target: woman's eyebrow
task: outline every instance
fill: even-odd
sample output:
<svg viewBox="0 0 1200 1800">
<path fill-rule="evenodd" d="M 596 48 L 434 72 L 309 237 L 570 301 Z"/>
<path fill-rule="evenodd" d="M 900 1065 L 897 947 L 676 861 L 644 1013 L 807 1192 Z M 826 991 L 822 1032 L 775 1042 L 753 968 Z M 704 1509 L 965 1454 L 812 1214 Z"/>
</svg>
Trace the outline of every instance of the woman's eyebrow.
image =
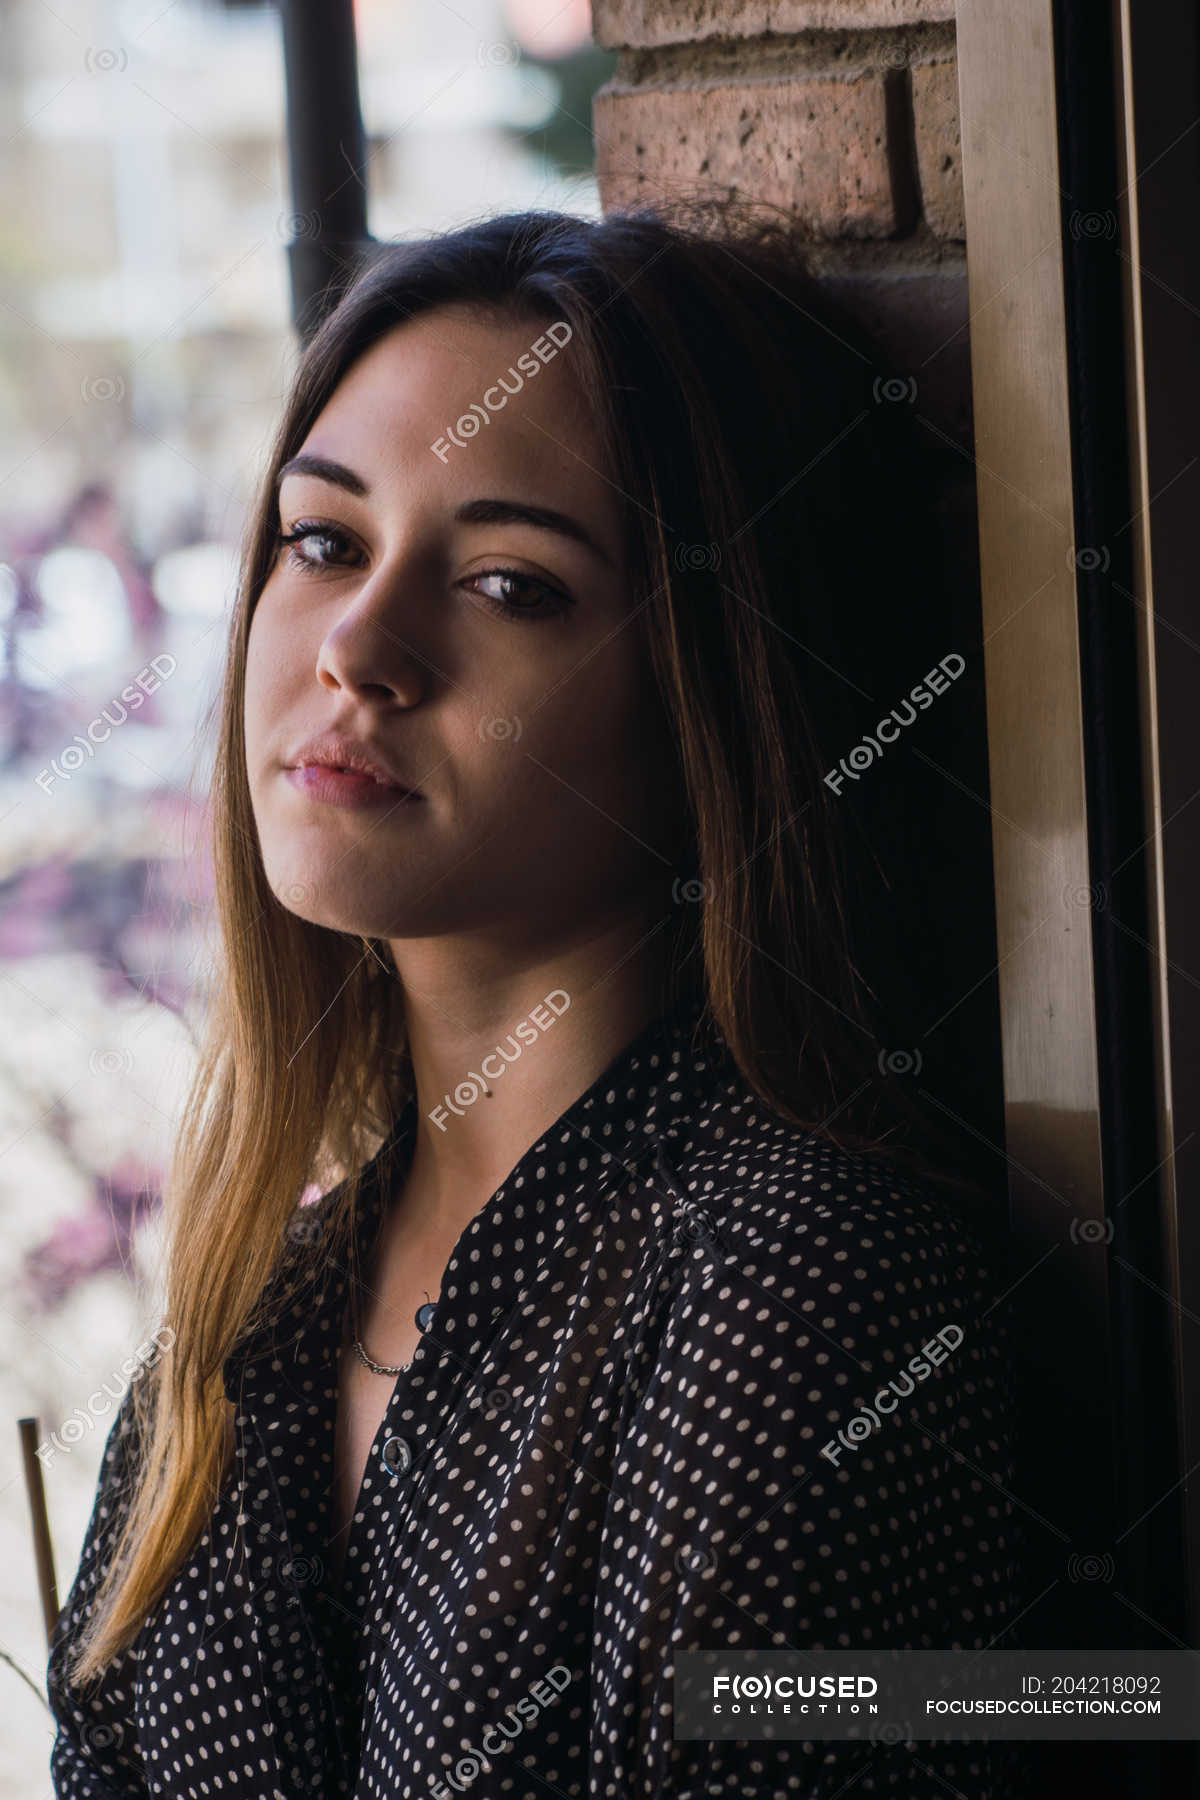
<svg viewBox="0 0 1200 1800">
<path fill-rule="evenodd" d="M 507 523 L 524 523 L 565 536 L 583 545 L 611 568 L 612 559 L 602 546 L 582 524 L 571 516 L 548 507 L 501 498 L 478 498 L 459 505 L 454 515 L 457 522 L 470 524 Z"/>
<path fill-rule="evenodd" d="M 363 478 L 343 464 L 332 459 L 311 453 L 301 452 L 282 465 L 276 478 L 276 489 L 281 485 L 285 477 L 291 474 L 307 474 L 341 487 L 356 496 L 363 497 L 370 493 L 370 488 Z"/>
<path fill-rule="evenodd" d="M 455 522 L 466 524 L 491 524 L 522 523 L 557 533 L 583 545 L 611 568 L 614 560 L 579 520 L 554 508 L 497 497 L 482 497 L 465 502 L 455 510 Z M 277 488 L 289 474 L 306 474 L 340 487 L 358 497 L 370 495 L 370 485 L 354 471 L 338 461 L 311 453 L 301 452 L 282 465 L 277 476 Z"/>
</svg>

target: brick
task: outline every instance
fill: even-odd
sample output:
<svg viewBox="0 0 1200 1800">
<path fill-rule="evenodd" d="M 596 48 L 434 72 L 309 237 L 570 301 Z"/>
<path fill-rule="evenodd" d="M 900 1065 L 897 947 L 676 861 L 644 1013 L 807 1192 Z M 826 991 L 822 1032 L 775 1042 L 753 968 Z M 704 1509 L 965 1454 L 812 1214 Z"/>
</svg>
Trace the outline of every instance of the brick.
<svg viewBox="0 0 1200 1800">
<path fill-rule="evenodd" d="M 966 234 L 961 159 L 957 67 L 953 60 L 914 65 L 911 72 L 913 112 L 919 181 L 923 214 L 933 233 L 943 239 L 965 240 Z"/>
<path fill-rule="evenodd" d="M 785 208 L 819 237 L 885 237 L 908 225 L 898 212 L 889 163 L 886 74 L 872 71 L 854 78 L 736 82 L 719 85 L 628 89 L 611 82 L 593 98 L 597 177 L 603 209 L 736 194 Z"/>
<path fill-rule="evenodd" d="M 955 0 L 592 0 L 593 36 L 605 48 L 644 48 L 716 37 L 741 38 L 815 30 L 854 30 L 951 21 L 955 18 Z"/>
</svg>

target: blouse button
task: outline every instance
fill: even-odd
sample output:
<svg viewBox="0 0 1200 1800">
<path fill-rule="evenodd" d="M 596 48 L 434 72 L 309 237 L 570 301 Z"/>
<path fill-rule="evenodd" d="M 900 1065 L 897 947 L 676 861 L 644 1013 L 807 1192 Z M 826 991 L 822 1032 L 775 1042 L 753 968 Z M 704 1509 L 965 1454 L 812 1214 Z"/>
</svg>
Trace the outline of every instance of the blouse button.
<svg viewBox="0 0 1200 1800">
<path fill-rule="evenodd" d="M 416 1314 L 416 1323 L 421 1331 L 427 1330 L 435 1313 L 435 1305 L 431 1302 L 425 1302 L 418 1310 Z"/>
<path fill-rule="evenodd" d="M 412 1455 L 409 1445 L 402 1437 L 390 1437 L 385 1442 L 381 1451 L 382 1460 L 392 1474 L 398 1476 L 407 1472 L 412 1463 Z"/>
</svg>

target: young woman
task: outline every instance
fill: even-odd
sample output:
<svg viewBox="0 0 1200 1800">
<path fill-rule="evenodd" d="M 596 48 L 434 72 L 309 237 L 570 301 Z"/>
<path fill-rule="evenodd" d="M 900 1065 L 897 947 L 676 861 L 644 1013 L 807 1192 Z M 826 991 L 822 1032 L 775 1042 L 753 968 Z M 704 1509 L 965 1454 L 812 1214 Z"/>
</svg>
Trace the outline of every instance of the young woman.
<svg viewBox="0 0 1200 1800">
<path fill-rule="evenodd" d="M 869 348 L 828 302 L 787 231 L 733 218 L 715 229 L 637 213 L 590 221 L 527 213 L 384 249 L 347 289 L 302 357 L 250 523 L 222 702 L 213 820 L 223 978 L 168 1192 L 170 1352 L 130 1386 L 107 1445 L 94 1514 L 49 1662 L 60 1796 L 773 1795 L 1016 1796 L 1009 1745 L 672 1736 L 675 1659 L 682 1650 L 980 1649 L 1002 1638 L 1020 1606 L 1002 1285 L 961 1180 L 887 1131 L 922 1120 L 888 1073 L 847 937 L 837 810 L 824 772 L 863 732 L 817 750 L 814 721 L 861 695 L 853 657 L 923 592 L 901 549 L 915 516 L 907 444 Z"/>
</svg>

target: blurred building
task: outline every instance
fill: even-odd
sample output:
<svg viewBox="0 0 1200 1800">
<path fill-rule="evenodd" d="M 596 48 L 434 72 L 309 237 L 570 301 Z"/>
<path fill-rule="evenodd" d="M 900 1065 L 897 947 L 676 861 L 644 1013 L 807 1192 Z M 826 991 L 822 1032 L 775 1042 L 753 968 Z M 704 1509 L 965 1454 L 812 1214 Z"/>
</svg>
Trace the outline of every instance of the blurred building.
<svg viewBox="0 0 1200 1800">
<path fill-rule="evenodd" d="M 285 246 L 296 231 L 287 182 L 281 23 L 273 6 L 194 0 L 101 0 L 68 9 L 15 0 L 6 8 L 0 98 L 7 176 L 0 189 L 0 621 L 0 971 L 7 1028 L 0 1042 L 0 1228 L 9 1299 L 0 1315 L 0 1385 L 10 1473 L 0 1492 L 0 1552 L 23 1574 L 4 1589 L 0 1642 L 40 1686 L 44 1652 L 15 1419 L 35 1413 L 47 1435 L 75 1417 L 154 1323 L 157 1201 L 208 990 L 207 710 L 215 696 L 245 509 L 296 357 Z M 453 7 L 358 0 L 360 84 L 369 151 L 369 228 L 376 239 L 412 237 L 501 211 L 538 207 L 599 216 L 590 134 L 591 92 L 609 77 L 616 57 L 592 46 L 587 2 L 456 0 Z M 77 1426 L 45 1469 L 60 1583 L 75 1569 L 110 1414 Z M 50 1717 L 9 1667 L 10 1736 L 0 1753 L 0 1795 L 45 1790 Z"/>
</svg>

